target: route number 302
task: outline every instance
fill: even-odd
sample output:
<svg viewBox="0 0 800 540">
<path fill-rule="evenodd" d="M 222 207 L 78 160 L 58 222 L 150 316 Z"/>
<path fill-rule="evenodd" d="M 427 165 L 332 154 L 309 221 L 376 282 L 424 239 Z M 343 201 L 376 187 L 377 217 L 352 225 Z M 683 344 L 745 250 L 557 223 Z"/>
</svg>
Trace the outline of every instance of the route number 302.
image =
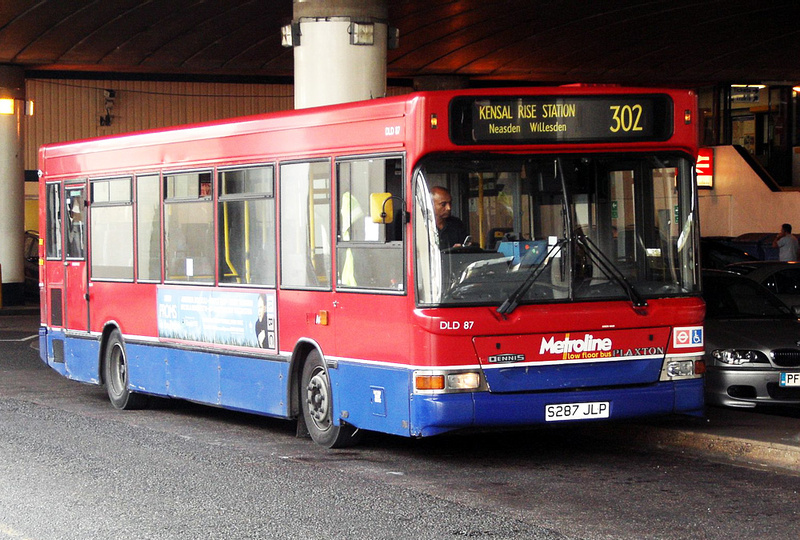
<svg viewBox="0 0 800 540">
<path fill-rule="evenodd" d="M 612 124 L 609 128 L 611 132 L 615 133 L 620 132 L 633 132 L 642 131 L 643 129 L 640 123 L 642 115 L 642 107 L 639 103 L 634 105 L 612 105 L 610 108 L 613 114 L 612 119 Z"/>
</svg>

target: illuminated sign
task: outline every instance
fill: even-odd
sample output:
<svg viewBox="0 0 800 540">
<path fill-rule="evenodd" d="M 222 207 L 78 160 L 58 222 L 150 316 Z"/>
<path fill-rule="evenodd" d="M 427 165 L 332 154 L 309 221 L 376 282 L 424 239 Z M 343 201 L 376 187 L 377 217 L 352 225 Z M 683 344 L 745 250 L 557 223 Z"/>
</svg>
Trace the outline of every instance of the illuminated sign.
<svg viewBox="0 0 800 540">
<path fill-rule="evenodd" d="M 641 95 L 589 96 L 457 97 L 450 104 L 450 137 L 457 144 L 523 144 L 661 141 L 668 139 L 673 133 L 673 103 L 667 95 Z"/>
<path fill-rule="evenodd" d="M 698 187 L 713 188 L 714 160 L 714 148 L 699 148 L 698 153 L 696 167 L 697 181 Z"/>
</svg>

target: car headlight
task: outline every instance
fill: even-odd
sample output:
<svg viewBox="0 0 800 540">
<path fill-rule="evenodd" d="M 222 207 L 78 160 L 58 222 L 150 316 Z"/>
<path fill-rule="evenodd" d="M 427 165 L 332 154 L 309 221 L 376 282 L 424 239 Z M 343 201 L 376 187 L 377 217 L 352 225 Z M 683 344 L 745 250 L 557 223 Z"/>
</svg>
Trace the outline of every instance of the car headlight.
<svg viewBox="0 0 800 540">
<path fill-rule="evenodd" d="M 730 349 L 717 349 L 712 351 L 711 355 L 716 362 L 729 365 L 740 365 L 752 363 L 768 363 L 768 361 L 764 355 L 758 351 L 752 350 Z"/>
</svg>

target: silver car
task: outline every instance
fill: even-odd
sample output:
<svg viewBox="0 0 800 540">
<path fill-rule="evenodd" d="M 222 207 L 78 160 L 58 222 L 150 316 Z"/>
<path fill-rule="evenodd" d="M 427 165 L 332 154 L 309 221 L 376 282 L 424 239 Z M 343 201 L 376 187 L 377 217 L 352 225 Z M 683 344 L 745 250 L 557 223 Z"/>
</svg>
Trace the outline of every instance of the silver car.
<svg viewBox="0 0 800 540">
<path fill-rule="evenodd" d="M 703 272 L 703 296 L 706 302 L 705 340 L 706 358 L 706 399 L 708 403 L 733 407 L 752 408 L 760 404 L 800 405 L 800 325 L 798 315 L 765 288 L 754 281 L 730 272 L 708 270 Z"/>
</svg>

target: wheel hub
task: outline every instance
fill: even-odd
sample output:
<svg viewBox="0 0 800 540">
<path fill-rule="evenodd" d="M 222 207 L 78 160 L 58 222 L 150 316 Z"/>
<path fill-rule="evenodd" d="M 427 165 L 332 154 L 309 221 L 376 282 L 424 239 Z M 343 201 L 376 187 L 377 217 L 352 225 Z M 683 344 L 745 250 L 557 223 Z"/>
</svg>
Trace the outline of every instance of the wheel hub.
<svg viewBox="0 0 800 540">
<path fill-rule="evenodd" d="M 320 370 L 313 375 L 307 386 L 307 400 L 308 410 L 315 424 L 321 429 L 327 429 L 330 425 L 329 413 L 330 411 L 330 401 L 328 391 L 327 376 Z"/>
</svg>

